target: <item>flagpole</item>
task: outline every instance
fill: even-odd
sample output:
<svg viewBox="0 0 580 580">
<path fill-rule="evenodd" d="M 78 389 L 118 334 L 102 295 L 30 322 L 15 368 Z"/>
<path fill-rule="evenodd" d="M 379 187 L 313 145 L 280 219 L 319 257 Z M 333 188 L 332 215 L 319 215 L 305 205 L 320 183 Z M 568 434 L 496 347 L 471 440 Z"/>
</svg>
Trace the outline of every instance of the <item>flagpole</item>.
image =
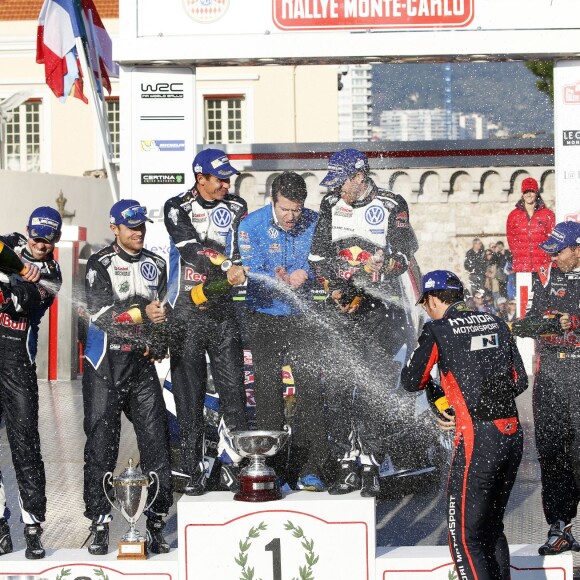
<svg viewBox="0 0 580 580">
<path fill-rule="evenodd" d="M 81 37 L 76 37 L 76 46 L 83 77 L 88 80 L 90 86 L 89 97 L 99 129 L 100 135 L 100 143 L 104 162 L 111 191 L 112 198 L 114 203 L 120 199 L 119 185 L 116 168 L 112 159 L 110 148 L 110 135 L 108 139 L 108 125 L 104 118 L 103 110 L 98 106 L 98 102 L 102 102 L 97 95 L 93 73 L 89 66 L 84 44 Z"/>
</svg>

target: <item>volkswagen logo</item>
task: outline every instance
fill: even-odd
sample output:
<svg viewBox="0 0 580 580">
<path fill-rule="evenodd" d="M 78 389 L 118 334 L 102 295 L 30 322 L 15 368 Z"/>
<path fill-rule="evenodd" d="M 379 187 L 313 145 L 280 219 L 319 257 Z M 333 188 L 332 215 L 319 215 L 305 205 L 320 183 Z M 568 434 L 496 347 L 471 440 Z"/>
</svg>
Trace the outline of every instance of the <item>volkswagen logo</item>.
<svg viewBox="0 0 580 580">
<path fill-rule="evenodd" d="M 232 217 L 230 212 L 227 208 L 220 207 L 213 211 L 211 216 L 212 220 L 217 227 L 224 229 L 229 227 L 232 221 Z"/>
<path fill-rule="evenodd" d="M 279 234 L 279 233 L 278 229 L 272 226 L 268 228 L 268 235 L 270 239 L 274 239 L 278 238 Z"/>
<path fill-rule="evenodd" d="M 141 275 L 148 281 L 152 281 L 156 279 L 158 274 L 157 267 L 151 262 L 146 261 L 142 263 L 140 267 Z"/>
<path fill-rule="evenodd" d="M 378 206 L 371 206 L 366 210 L 365 215 L 365 220 L 371 225 L 377 225 L 383 222 L 385 218 L 385 211 L 382 207 Z"/>
</svg>

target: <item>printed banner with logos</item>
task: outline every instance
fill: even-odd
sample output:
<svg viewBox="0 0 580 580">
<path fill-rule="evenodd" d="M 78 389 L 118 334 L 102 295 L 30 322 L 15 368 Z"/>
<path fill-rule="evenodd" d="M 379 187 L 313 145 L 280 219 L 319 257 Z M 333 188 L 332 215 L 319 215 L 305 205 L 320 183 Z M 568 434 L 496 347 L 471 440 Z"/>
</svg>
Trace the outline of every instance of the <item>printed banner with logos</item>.
<svg viewBox="0 0 580 580">
<path fill-rule="evenodd" d="M 121 101 L 123 168 L 121 176 L 121 198 L 133 197 L 148 208 L 148 217 L 154 221 L 148 225 L 145 247 L 168 260 L 168 237 L 163 222 L 163 205 L 168 198 L 188 189 L 194 183 L 191 165 L 195 150 L 195 70 L 185 67 L 151 67 L 122 68 Z"/>
<path fill-rule="evenodd" d="M 556 216 L 558 221 L 569 220 L 580 221 L 580 60 L 557 61 L 554 68 L 554 103 L 555 115 L 554 128 L 555 150 Z"/>
</svg>

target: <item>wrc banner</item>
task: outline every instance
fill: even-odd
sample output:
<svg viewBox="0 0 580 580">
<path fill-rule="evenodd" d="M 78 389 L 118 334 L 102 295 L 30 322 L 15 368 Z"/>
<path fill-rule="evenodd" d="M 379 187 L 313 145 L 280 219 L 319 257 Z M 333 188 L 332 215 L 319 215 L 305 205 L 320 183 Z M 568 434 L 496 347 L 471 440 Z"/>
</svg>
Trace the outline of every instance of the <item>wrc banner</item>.
<svg viewBox="0 0 580 580">
<path fill-rule="evenodd" d="M 127 124 L 131 128 L 121 133 L 123 155 L 122 198 L 135 198 L 148 209 L 148 217 L 154 222 L 148 226 L 144 246 L 168 261 L 169 238 L 163 222 L 163 207 L 167 199 L 184 191 L 194 185 L 191 163 L 195 153 L 195 69 L 184 67 L 123 67 L 121 71 L 121 117 L 128 120 Z"/>
<path fill-rule="evenodd" d="M 571 220 L 580 222 L 580 60 L 557 61 L 554 68 L 554 104 L 555 116 L 554 120 L 556 205 L 556 214 L 557 222 Z"/>
</svg>

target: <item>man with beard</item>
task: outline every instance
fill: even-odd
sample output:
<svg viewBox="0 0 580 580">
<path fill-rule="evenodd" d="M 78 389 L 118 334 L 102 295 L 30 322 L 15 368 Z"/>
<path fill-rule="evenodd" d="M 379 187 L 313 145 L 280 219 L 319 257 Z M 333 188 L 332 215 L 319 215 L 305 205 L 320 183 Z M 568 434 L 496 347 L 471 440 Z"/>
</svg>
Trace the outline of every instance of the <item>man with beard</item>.
<svg viewBox="0 0 580 580">
<path fill-rule="evenodd" d="M 405 331 L 409 326 L 404 309 L 397 305 L 402 295 L 400 279 L 417 248 L 415 237 L 410 225 L 407 203 L 400 195 L 378 188 L 371 178 L 367 156 L 355 149 L 344 149 L 333 154 L 329 160 L 328 173 L 321 183 L 331 190 L 323 199 L 309 259 L 312 269 L 329 294 L 327 317 L 336 334 L 330 339 L 333 355 L 322 361 L 325 374 L 328 414 L 333 455 L 340 463 L 338 476 L 329 489 L 329 494 L 344 494 L 359 489 L 364 497 L 373 497 L 379 494 L 379 467 L 387 451 L 389 424 L 393 418 L 390 414 L 394 388 L 400 370 L 394 358 L 408 340 Z M 333 359 L 338 351 L 345 365 L 337 365 Z"/>
</svg>

